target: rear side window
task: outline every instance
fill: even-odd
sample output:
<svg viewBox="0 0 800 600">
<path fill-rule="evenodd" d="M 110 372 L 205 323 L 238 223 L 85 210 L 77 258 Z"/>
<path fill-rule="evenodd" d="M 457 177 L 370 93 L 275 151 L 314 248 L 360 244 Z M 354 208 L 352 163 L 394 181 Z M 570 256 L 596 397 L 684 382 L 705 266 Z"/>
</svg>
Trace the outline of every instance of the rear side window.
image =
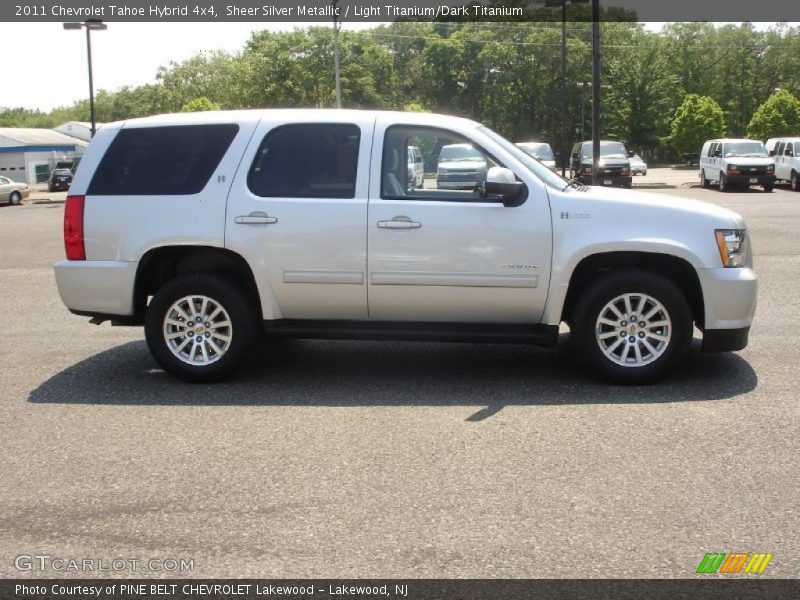
<svg viewBox="0 0 800 600">
<path fill-rule="evenodd" d="M 297 124 L 282 126 L 271 130 L 262 141 L 248 175 L 248 187 L 255 195 L 263 197 L 333 198 L 354 198 L 355 192 L 360 133 L 359 127 L 353 124 Z"/>
<path fill-rule="evenodd" d="M 100 163 L 88 188 L 88 195 L 195 195 L 204 189 L 238 131 L 240 126 L 233 124 L 198 125 L 122 129 L 114 139 Z"/>
</svg>

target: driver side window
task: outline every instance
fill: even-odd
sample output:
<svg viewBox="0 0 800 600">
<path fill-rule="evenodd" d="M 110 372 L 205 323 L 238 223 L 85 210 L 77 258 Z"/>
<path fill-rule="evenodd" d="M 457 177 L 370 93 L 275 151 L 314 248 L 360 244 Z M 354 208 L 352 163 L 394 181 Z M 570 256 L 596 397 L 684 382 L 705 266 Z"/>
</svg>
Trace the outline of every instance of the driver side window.
<svg viewBox="0 0 800 600">
<path fill-rule="evenodd" d="M 381 198 L 393 200 L 429 200 L 475 202 L 485 201 L 478 189 L 483 185 L 488 169 L 499 165 L 491 156 L 469 140 L 451 131 L 433 128 L 401 125 L 388 128 L 384 138 L 381 174 Z M 424 174 L 421 183 L 412 157 L 418 152 L 421 156 Z"/>
</svg>

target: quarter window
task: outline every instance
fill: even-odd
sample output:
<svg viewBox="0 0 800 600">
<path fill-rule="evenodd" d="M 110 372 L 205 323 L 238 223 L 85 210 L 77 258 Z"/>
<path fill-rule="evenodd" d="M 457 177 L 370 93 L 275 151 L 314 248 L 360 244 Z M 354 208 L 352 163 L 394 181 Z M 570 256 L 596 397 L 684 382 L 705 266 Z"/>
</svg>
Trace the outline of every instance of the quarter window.
<svg viewBox="0 0 800 600">
<path fill-rule="evenodd" d="M 237 133 L 240 126 L 234 124 L 194 125 L 122 129 L 114 139 L 100 163 L 88 189 L 88 195 L 188 195 L 200 193 L 205 187 Z"/>
<path fill-rule="evenodd" d="M 269 132 L 262 141 L 248 175 L 248 186 L 253 193 L 262 197 L 334 198 L 355 198 L 355 193 L 360 135 L 360 128 L 353 124 L 297 124 L 279 127 Z"/>
</svg>

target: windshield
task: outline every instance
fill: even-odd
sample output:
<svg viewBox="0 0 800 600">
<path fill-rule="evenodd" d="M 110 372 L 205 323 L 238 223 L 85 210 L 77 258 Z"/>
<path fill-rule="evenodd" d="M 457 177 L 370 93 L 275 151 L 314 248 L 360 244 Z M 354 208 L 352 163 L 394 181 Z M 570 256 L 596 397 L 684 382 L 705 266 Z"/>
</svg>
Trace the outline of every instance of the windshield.
<svg viewBox="0 0 800 600">
<path fill-rule="evenodd" d="M 498 134 L 481 125 L 478 129 L 525 165 L 530 171 L 547 185 L 556 189 L 563 190 L 568 187 L 569 182 L 555 173 L 540 162 L 532 157 L 524 151 Z"/>
<path fill-rule="evenodd" d="M 526 143 L 522 143 L 517 145 L 528 154 L 539 160 L 555 160 L 554 154 L 549 144 L 544 143 L 538 144 Z"/>
<path fill-rule="evenodd" d="M 734 142 L 734 143 L 725 143 L 723 153 L 724 157 L 738 156 L 745 157 L 768 157 L 768 153 L 763 143 L 759 142 Z"/>
<path fill-rule="evenodd" d="M 600 141 L 600 157 L 616 157 L 623 158 L 627 157 L 627 152 L 623 143 L 610 141 Z M 589 158 L 593 156 L 593 150 L 591 142 L 583 144 L 581 154 L 583 158 Z"/>
<path fill-rule="evenodd" d="M 794 153 L 795 156 L 800 156 L 800 142 L 795 142 Z"/>
<path fill-rule="evenodd" d="M 439 162 L 481 161 L 482 163 L 484 160 L 483 155 L 471 146 L 463 145 L 465 146 L 444 146 L 441 151 L 439 158 Z"/>
<path fill-rule="evenodd" d="M 57 169 L 53 171 L 54 176 L 55 175 L 62 176 L 68 175 L 72 175 L 72 172 L 68 169 Z"/>
</svg>

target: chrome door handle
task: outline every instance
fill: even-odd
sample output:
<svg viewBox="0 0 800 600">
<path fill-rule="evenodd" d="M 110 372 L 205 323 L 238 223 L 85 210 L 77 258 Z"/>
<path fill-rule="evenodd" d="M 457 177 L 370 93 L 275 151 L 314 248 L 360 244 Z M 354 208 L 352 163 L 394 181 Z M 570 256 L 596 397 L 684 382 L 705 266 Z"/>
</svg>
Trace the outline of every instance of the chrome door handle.
<svg viewBox="0 0 800 600">
<path fill-rule="evenodd" d="M 389 221 L 380 221 L 376 224 L 379 228 L 394 229 L 414 229 L 419 228 L 423 225 L 421 223 L 408 220 L 393 219 Z"/>
<path fill-rule="evenodd" d="M 235 216 L 235 223 L 240 224 L 274 224 L 278 222 L 277 218 L 268 216 L 266 213 L 260 212 L 254 212 L 247 215 Z"/>
</svg>

